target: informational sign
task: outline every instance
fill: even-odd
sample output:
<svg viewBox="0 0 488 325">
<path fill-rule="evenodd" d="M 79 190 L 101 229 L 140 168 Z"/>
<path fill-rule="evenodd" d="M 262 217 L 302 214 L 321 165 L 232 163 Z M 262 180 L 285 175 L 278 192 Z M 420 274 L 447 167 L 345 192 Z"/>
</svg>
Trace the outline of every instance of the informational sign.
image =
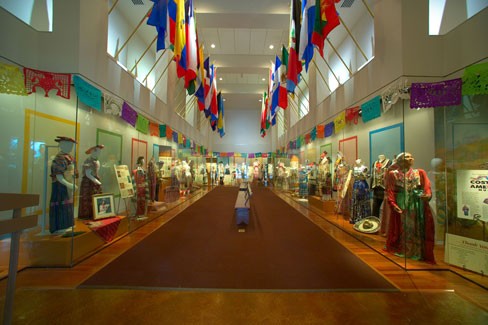
<svg viewBox="0 0 488 325">
<path fill-rule="evenodd" d="M 446 263 L 460 267 L 464 269 L 470 270 L 480 274 L 488 274 L 488 242 L 450 234 L 446 234 L 445 259 Z"/>
<path fill-rule="evenodd" d="M 460 218 L 472 220 L 480 220 L 484 222 L 488 222 L 488 170 L 457 170 L 457 217 Z"/>
<path fill-rule="evenodd" d="M 133 197 L 135 193 L 134 192 L 133 186 L 131 178 L 129 169 L 127 165 L 114 165 L 117 181 L 121 197 L 122 198 L 124 198 Z"/>
</svg>

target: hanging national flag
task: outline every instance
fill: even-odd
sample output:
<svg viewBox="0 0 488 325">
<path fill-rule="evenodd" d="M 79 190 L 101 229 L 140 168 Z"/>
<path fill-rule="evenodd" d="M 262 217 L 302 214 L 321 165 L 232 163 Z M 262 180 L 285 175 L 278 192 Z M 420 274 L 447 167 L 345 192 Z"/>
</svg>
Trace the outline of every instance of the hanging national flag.
<svg viewBox="0 0 488 325">
<path fill-rule="evenodd" d="M 209 57 L 207 57 L 204 62 L 205 77 L 204 80 L 204 97 L 205 101 L 204 108 L 205 117 L 208 118 L 210 115 L 211 98 L 210 93 L 211 93 L 212 77 L 210 71 L 210 61 Z"/>
<path fill-rule="evenodd" d="M 186 70 L 186 49 L 185 16 L 185 0 L 174 0 L 176 4 L 175 35 L 174 49 L 175 61 L 181 65 L 178 75 L 180 78 L 184 76 L 185 73 L 181 74 L 183 69 Z"/>
<path fill-rule="evenodd" d="M 177 5 L 176 0 L 166 0 L 168 1 L 167 10 L 167 29 L 165 37 L 165 42 L 166 48 L 172 49 L 174 52 L 174 48 L 176 33 L 176 23 L 177 9 Z"/>
<path fill-rule="evenodd" d="M 202 111 L 205 109 L 205 70 L 204 63 L 203 46 L 200 46 L 198 50 L 198 71 L 196 81 L 196 89 L 195 96 L 197 97 L 198 105 L 199 110 Z M 198 35 L 197 37 L 197 45 L 198 43 Z"/>
<path fill-rule="evenodd" d="M 289 43 L 289 55 L 287 67 L 287 92 L 294 93 L 296 87 L 299 81 L 299 76 L 301 72 L 302 68 L 302 64 L 298 57 L 299 48 L 300 40 L 300 31 L 301 27 L 300 20 L 300 0 L 291 0 L 290 30 Z"/>
<path fill-rule="evenodd" d="M 311 42 L 316 46 L 321 56 L 323 57 L 324 42 L 329 33 L 336 27 L 340 24 L 337 12 L 335 6 L 334 0 L 316 0 L 316 13 L 313 33 L 312 34 Z"/>
<path fill-rule="evenodd" d="M 225 130 L 224 111 L 224 103 L 222 94 L 219 92 L 217 97 L 218 105 L 218 115 L 217 128 L 221 138 L 222 137 L 225 135 Z"/>
<path fill-rule="evenodd" d="M 282 63 L 280 67 L 278 72 L 279 76 L 279 91 L 278 106 L 284 109 L 287 109 L 288 105 L 287 81 L 287 74 L 288 56 L 288 52 L 285 47 L 286 46 L 282 46 Z"/>
<path fill-rule="evenodd" d="M 195 84 L 194 82 L 197 76 L 198 64 L 198 51 L 197 36 L 193 4 L 193 0 L 187 0 L 186 5 L 188 7 L 186 10 L 186 48 L 187 60 L 185 78 L 185 87 L 187 90 L 189 95 L 195 94 Z"/>
<path fill-rule="evenodd" d="M 210 68 L 211 78 L 212 82 L 210 86 L 210 113 L 211 113 L 210 117 L 211 121 L 217 121 L 218 119 L 218 111 L 217 94 L 216 69 L 214 65 L 212 64 Z"/>
<path fill-rule="evenodd" d="M 266 136 L 267 122 L 267 92 L 264 92 L 263 95 L 262 99 L 261 118 L 260 130 L 261 136 L 262 137 Z"/>
<path fill-rule="evenodd" d="M 305 61 L 305 67 L 308 72 L 308 66 L 313 57 L 314 51 L 314 47 L 311 41 L 315 20 L 315 4 L 316 0 L 303 0 L 302 5 L 302 19 L 300 39 L 299 52 L 299 58 Z"/>
<path fill-rule="evenodd" d="M 322 35 L 324 39 L 327 38 L 328 34 L 341 23 L 338 14 L 338 13 L 335 7 L 335 2 L 340 2 L 337 0 L 321 0 L 326 4 L 320 7 L 322 8 L 321 15 L 323 16 L 325 15 L 327 23 L 323 29 L 322 31 Z"/>
<path fill-rule="evenodd" d="M 161 50 L 166 48 L 165 39 L 166 39 L 168 30 L 167 31 L 168 0 L 150 0 L 154 3 L 149 17 L 146 24 L 150 25 L 155 26 L 157 33 L 157 51 Z"/>
<path fill-rule="evenodd" d="M 275 119 L 277 111 L 277 109 L 279 101 L 279 96 L 280 78 L 279 73 L 281 65 L 281 61 L 279 57 L 277 56 L 276 56 L 273 74 L 272 83 L 272 90 L 270 95 L 271 99 L 271 113 L 272 125 L 275 125 Z"/>
</svg>

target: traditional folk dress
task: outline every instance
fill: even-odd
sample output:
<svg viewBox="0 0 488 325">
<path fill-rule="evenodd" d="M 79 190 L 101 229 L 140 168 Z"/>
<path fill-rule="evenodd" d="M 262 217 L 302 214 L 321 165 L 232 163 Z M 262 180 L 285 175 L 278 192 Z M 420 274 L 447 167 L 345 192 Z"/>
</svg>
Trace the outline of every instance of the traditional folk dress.
<svg viewBox="0 0 488 325">
<path fill-rule="evenodd" d="M 367 176 L 367 168 L 364 166 L 355 166 L 353 169 L 353 175 L 354 179 L 352 195 L 352 203 L 351 212 L 350 223 L 353 224 L 365 218 L 370 216 L 371 212 L 370 205 L 370 199 L 369 188 L 368 184 L 366 180 Z"/>
<path fill-rule="evenodd" d="M 158 180 L 156 168 L 155 164 L 151 161 L 150 161 L 148 165 L 147 174 L 148 183 L 149 191 L 149 197 L 151 201 L 153 201 L 157 200 L 156 192 L 157 182 Z"/>
<path fill-rule="evenodd" d="M 84 161 L 82 172 L 83 176 L 80 188 L 80 201 L 78 215 L 78 219 L 93 219 L 93 201 L 92 199 L 93 195 L 102 193 L 102 186 L 95 183 L 87 177 L 87 171 L 90 171 L 92 176 L 98 180 L 100 180 L 98 173 L 100 166 L 99 160 L 97 158 L 89 157 Z"/>
<path fill-rule="evenodd" d="M 147 179 L 146 171 L 141 167 L 139 167 L 133 171 L 133 183 L 135 184 L 136 192 L 136 216 L 142 216 L 146 214 L 146 208 L 147 200 L 149 200 L 149 195 Z"/>
<path fill-rule="evenodd" d="M 435 263 L 434 250 L 434 239 L 435 233 L 433 216 L 428 203 L 421 198 L 422 194 L 431 198 L 431 189 L 430 182 L 425 171 L 421 169 L 413 169 L 411 168 L 407 171 L 397 170 L 393 170 L 388 173 L 387 180 L 387 199 L 391 209 L 390 220 L 386 245 L 386 250 L 397 255 L 402 256 L 416 260 L 422 260 L 431 263 Z M 395 211 L 394 207 L 398 207 L 403 210 L 402 214 Z"/>
<path fill-rule="evenodd" d="M 77 173 L 74 168 L 75 164 L 74 158 L 68 153 L 59 152 L 52 162 L 51 169 L 52 188 L 50 201 L 49 222 L 49 227 L 51 233 L 74 226 L 74 212 L 73 201 L 68 192 L 68 188 L 57 180 L 56 175 L 63 175 L 67 172 L 73 171 L 73 175 L 76 177 Z"/>
<path fill-rule="evenodd" d="M 373 208 L 372 215 L 378 218 L 380 217 L 380 210 L 384 199 L 385 185 L 385 175 L 388 168 L 391 164 L 391 161 L 388 159 L 383 159 L 382 161 L 378 160 L 373 164 L 371 182 L 371 188 L 373 192 Z"/>
</svg>

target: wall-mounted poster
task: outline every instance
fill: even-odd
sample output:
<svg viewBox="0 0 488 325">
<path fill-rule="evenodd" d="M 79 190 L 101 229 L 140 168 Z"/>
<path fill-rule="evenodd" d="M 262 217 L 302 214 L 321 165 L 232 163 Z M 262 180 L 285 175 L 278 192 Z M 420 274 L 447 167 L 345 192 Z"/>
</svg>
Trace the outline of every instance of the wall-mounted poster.
<svg viewBox="0 0 488 325">
<path fill-rule="evenodd" d="M 457 178 L 456 182 L 457 186 L 457 217 L 460 218 L 474 220 L 480 220 L 484 222 L 488 222 L 488 170 L 457 170 L 456 174 Z"/>
<path fill-rule="evenodd" d="M 131 176 L 129 169 L 127 165 L 118 165 L 114 166 L 117 181 L 121 197 L 122 198 L 134 197 L 134 191 Z"/>
</svg>

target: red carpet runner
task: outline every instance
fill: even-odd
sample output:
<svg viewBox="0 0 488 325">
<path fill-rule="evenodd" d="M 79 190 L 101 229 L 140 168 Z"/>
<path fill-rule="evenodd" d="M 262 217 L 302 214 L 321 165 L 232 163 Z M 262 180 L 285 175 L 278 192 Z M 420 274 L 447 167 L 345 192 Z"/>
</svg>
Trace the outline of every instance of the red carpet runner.
<svg viewBox="0 0 488 325">
<path fill-rule="evenodd" d="M 266 188 L 254 188 L 250 223 L 244 233 L 239 233 L 235 224 L 234 205 L 238 188 L 220 186 L 215 189 L 95 274 L 81 285 L 81 287 L 138 287 L 270 290 L 342 290 L 361 291 L 396 290 L 389 282 L 315 225 Z"/>
</svg>

